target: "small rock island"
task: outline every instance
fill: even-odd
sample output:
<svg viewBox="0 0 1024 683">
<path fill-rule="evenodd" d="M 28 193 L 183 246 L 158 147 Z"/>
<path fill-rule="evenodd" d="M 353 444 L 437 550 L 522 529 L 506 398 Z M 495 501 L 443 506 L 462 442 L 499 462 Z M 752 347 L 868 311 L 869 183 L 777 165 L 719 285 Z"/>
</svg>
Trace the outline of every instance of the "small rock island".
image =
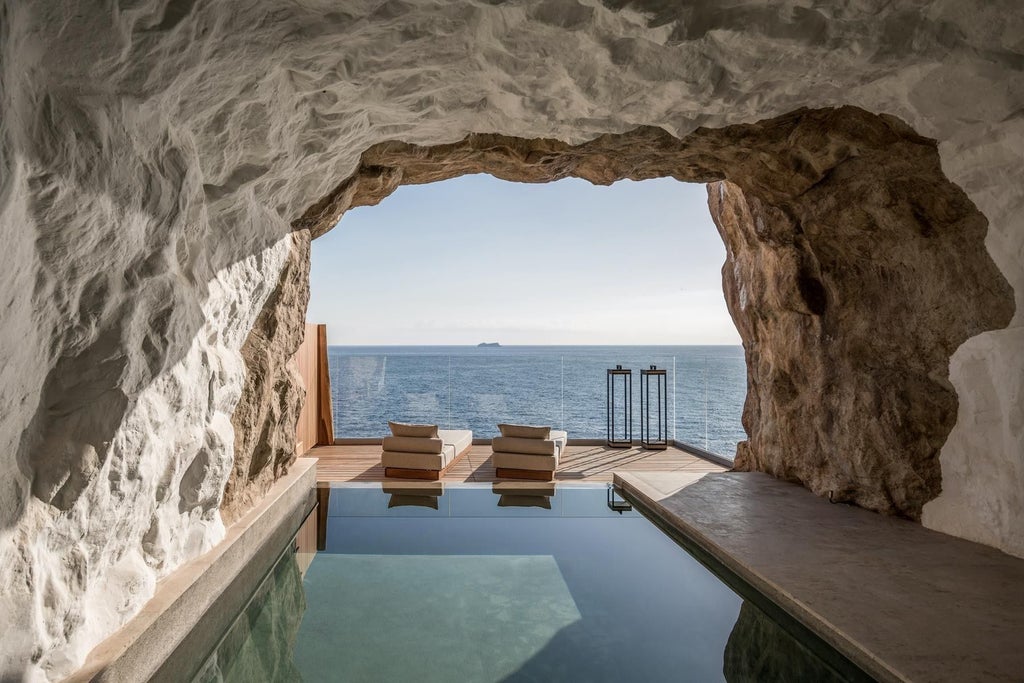
<svg viewBox="0 0 1024 683">
<path fill-rule="evenodd" d="M 500 343 L 496 342 L 482 342 L 477 345 L 477 346 L 482 348 L 485 347 L 501 347 Z"/>
</svg>

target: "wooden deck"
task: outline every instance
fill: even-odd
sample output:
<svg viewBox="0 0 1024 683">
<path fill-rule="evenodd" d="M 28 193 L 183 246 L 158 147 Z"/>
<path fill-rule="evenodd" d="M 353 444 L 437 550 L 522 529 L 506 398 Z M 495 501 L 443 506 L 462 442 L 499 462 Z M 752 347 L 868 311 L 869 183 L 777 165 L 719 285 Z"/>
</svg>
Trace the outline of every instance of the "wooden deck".
<svg viewBox="0 0 1024 683">
<path fill-rule="evenodd" d="M 555 480 L 562 482 L 612 482 L 613 471 L 645 471 L 672 472 L 681 471 L 699 473 L 726 471 L 723 467 L 675 448 L 659 451 L 636 448 L 614 449 L 603 446 L 577 446 L 569 445 L 555 475 Z M 367 482 L 388 481 L 380 464 L 381 447 L 377 445 L 337 445 L 315 447 L 302 457 L 317 457 L 317 479 L 321 482 Z M 443 481 L 452 483 L 467 482 L 493 482 L 498 480 L 491 458 L 491 447 L 487 445 L 474 445 L 444 476 Z"/>
</svg>

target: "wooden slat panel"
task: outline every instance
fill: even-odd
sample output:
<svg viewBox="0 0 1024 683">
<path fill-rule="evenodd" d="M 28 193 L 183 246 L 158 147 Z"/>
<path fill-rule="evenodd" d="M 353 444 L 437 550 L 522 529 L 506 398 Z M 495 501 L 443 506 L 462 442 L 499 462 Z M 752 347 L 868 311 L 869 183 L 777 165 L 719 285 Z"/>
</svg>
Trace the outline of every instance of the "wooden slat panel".
<svg viewBox="0 0 1024 683">
<path fill-rule="evenodd" d="M 300 375 L 306 389 L 306 397 L 300 412 L 296 432 L 296 452 L 302 454 L 317 443 L 317 421 L 319 394 L 317 341 L 317 325 L 305 324 L 304 339 L 297 352 L 295 357 Z"/>
<path fill-rule="evenodd" d="M 318 402 L 317 421 L 317 445 L 326 445 L 333 444 L 334 439 L 328 355 L 326 325 L 317 325 L 317 395 Z"/>
<path fill-rule="evenodd" d="M 613 449 L 602 446 L 568 446 L 555 475 L 555 481 L 611 482 L 614 470 L 633 471 L 661 471 L 722 472 L 725 468 L 674 448 L 656 451 L 638 449 Z M 381 445 L 334 445 L 314 448 L 306 455 L 318 458 L 317 477 L 319 481 L 332 482 L 360 481 L 370 482 L 387 480 L 380 464 Z M 487 444 L 473 447 L 444 474 L 443 482 L 492 482 L 498 480 L 491 458 L 491 448 Z"/>
</svg>

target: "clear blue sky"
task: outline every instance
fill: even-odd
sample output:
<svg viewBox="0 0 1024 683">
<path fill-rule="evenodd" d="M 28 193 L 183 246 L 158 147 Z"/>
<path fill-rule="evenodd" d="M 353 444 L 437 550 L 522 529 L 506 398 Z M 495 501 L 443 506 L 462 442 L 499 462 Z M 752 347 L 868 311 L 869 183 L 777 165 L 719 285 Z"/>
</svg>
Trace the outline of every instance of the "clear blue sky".
<svg viewBox="0 0 1024 683">
<path fill-rule="evenodd" d="M 513 344 L 739 344 L 739 338 L 725 306 L 720 273 L 726 252 L 707 210 L 705 186 L 671 180 L 621 181 L 605 188 L 572 178 L 547 184 L 508 183 L 482 174 L 425 185 L 403 186 L 377 206 L 351 209 L 331 232 L 313 242 L 309 322 L 327 323 L 330 344 L 387 345 L 476 344 L 485 340 Z"/>
</svg>

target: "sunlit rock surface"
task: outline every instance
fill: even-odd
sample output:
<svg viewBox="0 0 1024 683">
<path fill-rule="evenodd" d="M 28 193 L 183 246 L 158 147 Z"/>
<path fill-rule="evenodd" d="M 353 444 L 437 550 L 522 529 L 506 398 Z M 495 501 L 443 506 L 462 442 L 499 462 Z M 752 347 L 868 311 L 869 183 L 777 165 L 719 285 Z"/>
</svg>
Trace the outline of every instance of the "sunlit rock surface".
<svg viewBox="0 0 1024 683">
<path fill-rule="evenodd" d="M 499 4 L 394 2 L 212 3 L 149 1 L 109 4 L 8 0 L 0 6 L 0 260 L 0 511 L 0 678 L 58 679 L 79 663 L 87 650 L 140 607 L 158 577 L 221 538 L 219 506 L 233 466 L 236 439 L 231 421 L 244 381 L 241 349 L 288 259 L 290 225 L 333 191 L 358 168 L 360 153 L 388 139 L 423 145 L 458 142 L 474 131 L 575 143 L 649 124 L 681 139 L 697 130 L 773 118 L 802 107 L 854 106 L 900 117 L 919 133 L 937 139 L 943 169 L 990 221 L 985 246 L 1017 298 L 1011 327 L 971 338 L 953 354 L 948 376 L 958 400 L 955 424 L 940 452 L 942 493 L 922 510 L 924 523 L 1024 555 L 1024 415 L 1024 315 L 1024 116 L 1024 18 L 1015 5 L 984 2 L 849 2 L 835 10 L 791 2 L 580 3 L 556 0 Z M 771 172 L 773 158 L 749 155 L 746 163 Z"/>
<path fill-rule="evenodd" d="M 224 491 L 221 511 L 225 524 L 230 524 L 265 495 L 275 480 L 287 472 L 287 467 L 295 457 L 296 425 L 306 391 L 293 359 L 303 339 L 306 310 L 309 294 L 310 239 L 308 231 L 292 232 L 288 259 L 280 274 L 277 286 L 268 298 L 241 350 L 245 368 L 243 390 L 232 417 L 234 432 L 234 456 L 231 474 Z M 204 478 L 205 471 L 192 466 L 193 483 Z"/>
<path fill-rule="evenodd" d="M 733 178 L 751 189 L 749 198 L 731 181 L 708 185 L 710 211 L 728 249 L 723 278 L 727 304 L 745 345 L 749 387 L 742 420 L 750 438 L 737 446 L 736 469 L 765 472 L 800 483 L 836 502 L 852 502 L 873 510 L 920 518 L 923 506 L 940 494 L 942 483 L 938 454 L 956 420 L 958 398 L 947 377 L 950 356 L 968 337 L 1007 325 L 1013 314 L 1013 296 L 996 272 L 983 246 L 987 223 L 961 190 L 944 179 L 934 145 L 895 122 L 862 118 L 832 119 L 831 130 L 805 125 L 789 137 L 798 146 L 821 136 L 849 144 L 849 152 L 836 161 L 807 149 L 803 157 L 820 175 L 811 183 L 786 184 L 781 173 L 773 188 Z"/>
</svg>

